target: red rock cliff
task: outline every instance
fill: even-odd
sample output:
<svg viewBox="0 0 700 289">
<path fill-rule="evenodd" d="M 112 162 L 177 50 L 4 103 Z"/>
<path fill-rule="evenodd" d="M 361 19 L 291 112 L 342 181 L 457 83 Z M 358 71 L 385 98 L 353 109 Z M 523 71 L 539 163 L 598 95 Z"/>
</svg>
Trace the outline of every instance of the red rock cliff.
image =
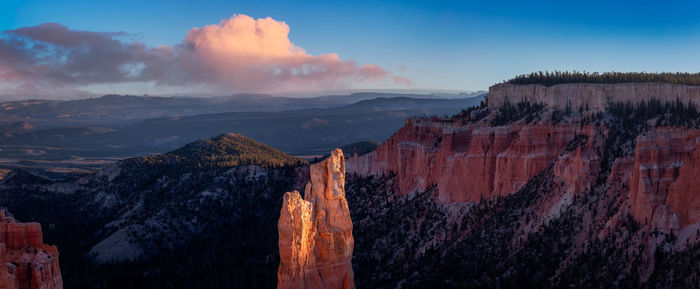
<svg viewBox="0 0 700 289">
<path fill-rule="evenodd" d="M 0 264 L 6 265 L 0 272 L 0 289 L 62 289 L 62 279 L 58 261 L 58 251 L 56 247 L 43 244 L 41 226 L 37 223 L 17 223 L 13 218 L 7 217 L 4 210 L 0 210 Z"/>
<path fill-rule="evenodd" d="M 404 127 L 373 152 L 362 156 L 353 156 L 347 160 L 348 172 L 366 175 L 394 172 L 397 176 L 398 193 L 406 194 L 436 185 L 439 200 L 445 202 L 470 202 L 494 196 L 504 196 L 518 191 L 533 177 L 551 165 L 553 176 L 560 184 L 552 200 L 540 208 L 542 216 L 550 215 L 568 202 L 574 194 L 580 194 L 591 188 L 599 174 L 603 149 L 608 129 L 603 126 L 588 125 L 583 127 L 574 123 L 553 124 L 546 121 L 528 124 L 521 121 L 505 126 L 491 126 L 484 122 L 466 124 L 435 119 L 408 119 Z M 631 156 L 617 159 L 607 179 L 608 189 L 622 192 L 630 214 L 639 222 L 664 232 L 675 231 L 681 242 L 695 234 L 700 224 L 700 130 L 687 128 L 661 128 L 653 129 L 636 137 L 634 152 Z M 583 145 L 574 145 L 578 139 Z"/>
<path fill-rule="evenodd" d="M 303 200 L 298 191 L 285 193 L 278 226 L 279 234 L 280 265 L 278 272 L 278 288 L 336 288 L 351 289 L 355 288 L 353 271 L 351 262 L 354 243 L 352 232 L 353 228 L 345 195 L 345 161 L 341 149 L 335 149 L 329 158 L 310 167 L 310 181 L 306 186 Z"/>
<path fill-rule="evenodd" d="M 440 199 L 447 202 L 477 201 L 482 197 L 490 197 L 498 195 L 507 195 L 518 190 L 531 178 L 557 160 L 577 134 L 593 139 L 602 132 L 600 128 L 590 127 L 581 128 L 577 125 L 569 124 L 551 125 L 542 123 L 532 124 L 515 123 L 509 126 L 490 126 L 479 123 L 463 125 L 456 123 L 433 121 L 422 119 L 408 119 L 404 127 L 382 145 L 374 152 L 362 156 L 350 158 L 347 163 L 348 172 L 366 175 L 392 171 L 398 175 L 399 191 L 404 194 L 417 190 L 424 190 L 432 184 L 437 185 Z M 596 158 L 589 149 L 574 155 L 566 155 L 567 159 L 580 168 L 587 165 Z M 585 184 L 576 184 L 579 188 Z"/>
<path fill-rule="evenodd" d="M 700 131 L 693 129 L 671 128 L 661 128 L 638 137 L 635 152 L 633 173 L 630 183 L 630 212 L 641 224 L 649 224 L 667 232 L 671 229 L 678 230 L 687 226 L 700 224 Z"/>
<path fill-rule="evenodd" d="M 518 221 L 518 234 L 526 236 L 564 213 L 580 216 L 581 229 L 574 238 L 576 250 L 583 251 L 592 240 L 591 236 L 602 242 L 615 242 L 622 247 L 630 245 L 622 242 L 626 238 L 640 250 L 630 250 L 625 253 L 641 260 L 636 269 L 641 281 L 646 281 L 654 271 L 657 249 L 681 251 L 700 241 L 700 129 L 688 127 L 659 127 L 658 119 L 629 118 L 640 122 L 621 127 L 608 112 L 600 114 L 598 120 L 590 121 L 590 112 L 574 113 L 564 121 L 554 120 L 555 110 L 547 105 L 528 121 L 526 117 L 503 126 L 494 126 L 492 121 L 499 112 L 482 108 L 454 118 L 414 118 L 406 120 L 405 126 L 373 152 L 361 156 L 355 155 L 346 161 L 347 172 L 365 176 L 379 174 L 395 174 L 393 181 L 399 194 L 408 194 L 435 186 L 431 192 L 442 202 L 477 202 L 482 198 L 510 195 L 517 192 L 535 178 L 530 187 L 543 190 L 537 192 L 538 198 L 529 209 L 534 214 Z M 621 85 L 616 88 L 632 89 L 623 98 L 639 95 L 644 99 L 655 91 L 634 90 L 634 85 Z M 678 86 L 648 84 L 669 93 L 684 91 Z M 632 218 L 642 225 L 639 231 L 632 224 Z M 526 92 L 514 91 L 526 99 L 531 100 Z M 567 92 L 547 90 L 542 95 Z M 585 99 L 586 89 L 575 93 Z M 698 87 L 691 87 L 691 91 L 700 91 Z M 614 120 L 605 122 L 607 116 Z M 550 106 L 559 107 L 560 103 Z"/>
</svg>

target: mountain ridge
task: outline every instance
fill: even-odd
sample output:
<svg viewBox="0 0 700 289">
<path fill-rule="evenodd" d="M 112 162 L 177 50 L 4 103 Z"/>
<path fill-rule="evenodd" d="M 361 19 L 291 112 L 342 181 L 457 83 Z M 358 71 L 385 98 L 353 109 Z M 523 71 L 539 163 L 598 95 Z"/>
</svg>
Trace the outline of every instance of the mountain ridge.
<svg viewBox="0 0 700 289">
<path fill-rule="evenodd" d="M 141 120 L 151 118 L 173 116 L 185 116 L 229 112 L 277 112 L 294 110 L 331 108 L 350 104 L 364 100 L 381 97 L 399 97 L 437 99 L 447 98 L 429 94 L 388 93 L 357 92 L 347 95 L 332 95 L 301 98 L 278 96 L 263 94 L 236 94 L 228 96 L 200 97 L 189 97 L 143 96 L 110 94 L 99 97 L 73 100 L 57 100 L 31 99 L 0 102 L 0 115 L 3 122 L 15 122 L 24 120 L 44 123 L 49 121 L 58 122 L 72 121 L 76 122 L 93 121 L 111 122 L 120 120 L 125 121 Z M 459 95 L 462 98 L 483 96 L 483 92 Z"/>
</svg>

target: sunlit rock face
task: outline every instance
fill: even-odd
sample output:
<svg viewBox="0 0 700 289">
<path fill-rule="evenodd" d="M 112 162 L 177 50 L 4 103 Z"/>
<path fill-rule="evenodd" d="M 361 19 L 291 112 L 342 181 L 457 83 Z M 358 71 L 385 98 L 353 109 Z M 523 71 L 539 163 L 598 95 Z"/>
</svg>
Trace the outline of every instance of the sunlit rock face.
<svg viewBox="0 0 700 289">
<path fill-rule="evenodd" d="M 329 158 L 310 167 L 310 181 L 306 186 L 303 200 L 298 191 L 286 192 L 278 223 L 279 237 L 280 264 L 278 272 L 278 288 L 341 288 L 348 289 L 355 288 L 353 271 L 351 262 L 354 243 L 352 232 L 353 227 L 345 195 L 345 160 L 341 149 L 335 149 Z"/>
<path fill-rule="evenodd" d="M 12 218 L 6 216 L 5 210 L 0 210 L 0 264 L 7 266 L 0 271 L 0 289 L 58 289 L 63 288 L 58 259 L 59 254 L 56 247 L 43 244 L 41 225 L 37 223 L 18 223 Z"/>
<path fill-rule="evenodd" d="M 591 111 L 603 111 L 609 102 L 630 102 L 634 103 L 654 99 L 671 102 L 679 100 L 685 103 L 693 102 L 696 106 L 700 106 L 700 86 L 694 86 L 665 83 L 629 83 L 607 84 L 583 83 L 571 83 L 548 86 L 537 84 L 518 85 L 514 84 L 498 84 L 490 87 L 487 99 L 489 108 L 496 108 L 508 102 L 512 104 L 522 101 L 545 104 L 551 108 L 563 109 L 568 106 L 573 109 L 586 108 Z"/>
</svg>

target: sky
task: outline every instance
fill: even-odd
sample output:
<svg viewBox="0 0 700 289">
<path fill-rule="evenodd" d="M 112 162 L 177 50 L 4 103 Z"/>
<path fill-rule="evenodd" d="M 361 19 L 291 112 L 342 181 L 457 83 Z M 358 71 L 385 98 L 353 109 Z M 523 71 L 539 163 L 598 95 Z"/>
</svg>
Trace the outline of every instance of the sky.
<svg viewBox="0 0 700 289">
<path fill-rule="evenodd" d="M 248 92 L 281 94 L 298 91 L 314 91 L 379 89 L 487 90 L 489 86 L 519 74 L 545 70 L 682 72 L 698 72 L 700 67 L 700 1 L 359 1 L 194 1 L 180 0 L 158 1 L 66 1 L 3 0 L 0 7 L 0 94 L 47 95 L 67 96 L 82 94 L 222 94 Z"/>
</svg>

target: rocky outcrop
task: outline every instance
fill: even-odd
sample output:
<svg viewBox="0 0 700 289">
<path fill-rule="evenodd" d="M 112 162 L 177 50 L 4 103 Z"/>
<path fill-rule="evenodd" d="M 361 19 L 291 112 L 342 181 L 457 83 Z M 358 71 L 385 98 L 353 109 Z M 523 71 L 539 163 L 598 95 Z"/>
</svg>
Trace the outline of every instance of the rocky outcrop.
<svg viewBox="0 0 700 289">
<path fill-rule="evenodd" d="M 353 216 L 362 221 L 356 221 L 358 245 L 355 255 L 356 268 L 372 267 L 368 269 L 357 269 L 359 287 L 387 278 L 393 281 L 384 284 L 440 284 L 442 288 L 469 288 L 489 284 L 493 287 L 502 286 L 501 279 L 472 282 L 484 277 L 468 275 L 473 271 L 487 271 L 494 267 L 509 268 L 489 276 L 509 276 L 520 283 L 522 272 L 557 272 L 546 278 L 552 288 L 585 287 L 580 274 L 583 269 L 605 277 L 603 283 L 621 282 L 628 285 L 619 287 L 682 288 L 696 288 L 700 266 L 696 266 L 700 251 L 700 131 L 694 126 L 666 127 L 658 120 L 670 114 L 641 117 L 644 112 L 634 111 L 622 116 L 609 113 L 594 114 L 574 111 L 555 120 L 555 112 L 547 107 L 503 125 L 494 125 L 496 117 L 503 111 L 478 108 L 451 118 L 409 118 L 402 129 L 371 153 L 351 157 L 346 161 Z M 546 269 L 530 269 L 539 256 L 556 256 Z M 449 272 L 439 276 L 453 278 L 448 282 L 428 277 L 433 272 Z M 526 259 L 528 268 L 515 269 Z M 518 256 L 509 262 L 502 255 Z M 423 275 L 416 272 L 428 267 Z M 694 117 L 691 113 L 678 118 Z M 675 277 L 673 284 L 664 282 Z M 458 268 L 469 268 L 455 273 Z M 414 262 L 420 265 L 405 265 Z"/>
<path fill-rule="evenodd" d="M 514 103 L 522 101 L 545 104 L 552 108 L 564 109 L 568 106 L 575 110 L 582 108 L 587 108 L 592 111 L 600 111 L 605 110 L 606 105 L 611 102 L 630 102 L 634 103 L 654 99 L 673 102 L 678 99 L 684 103 L 691 102 L 700 107 L 700 86 L 691 86 L 678 84 L 660 83 L 630 83 L 608 84 L 576 83 L 547 86 L 536 84 L 519 85 L 515 84 L 498 84 L 490 87 L 487 97 L 488 106 L 493 109 L 502 106 L 505 102 Z"/>
<path fill-rule="evenodd" d="M 43 244 L 41 227 L 39 223 L 17 223 L 12 217 L 7 217 L 4 210 L 0 210 L 0 264 L 5 264 L 6 268 L 0 271 L 0 289 L 58 289 L 63 288 L 61 274 L 58 261 L 58 251 L 56 247 Z"/>
<path fill-rule="evenodd" d="M 583 128 L 573 124 L 562 124 L 552 125 L 544 123 L 528 124 L 518 123 L 508 126 L 491 126 L 481 123 L 467 124 L 433 121 L 426 119 L 408 119 L 404 127 L 375 151 L 369 154 L 350 158 L 347 163 L 348 172 L 365 176 L 392 171 L 398 175 L 398 191 L 405 194 L 418 190 L 423 191 L 432 185 L 437 185 L 440 200 L 446 202 L 461 202 L 476 201 L 482 198 L 508 195 L 518 190 L 529 180 L 558 159 L 576 137 L 593 140 L 600 137 L 602 133 L 600 128 L 590 126 Z M 578 172 L 573 170 L 597 165 L 595 151 L 591 146 L 571 152 L 563 157 L 568 165 L 561 167 L 558 171 L 565 178 L 570 178 L 579 191 L 587 185 L 580 182 L 591 181 L 590 177 L 581 177 Z"/>
<path fill-rule="evenodd" d="M 581 125 L 574 123 L 555 124 L 545 121 L 529 124 L 519 121 L 506 126 L 491 126 L 486 122 L 464 124 L 424 118 L 407 119 L 405 126 L 372 153 L 360 156 L 354 156 L 347 160 L 348 172 L 364 176 L 393 173 L 397 175 L 397 193 L 404 194 L 426 190 L 435 184 L 438 199 L 443 202 L 472 202 L 495 196 L 505 196 L 516 192 L 535 176 L 551 165 L 553 175 L 560 184 L 551 200 L 540 207 L 542 216 L 549 216 L 570 202 L 574 195 L 589 191 L 599 177 L 608 130 L 605 126 Z M 655 128 L 637 137 L 629 157 L 616 159 L 607 178 L 608 189 L 623 192 L 629 202 L 629 212 L 640 224 L 648 224 L 662 232 L 676 232 L 682 241 L 695 234 L 700 225 L 700 196 L 697 192 L 700 182 L 700 135 L 700 130 L 684 128 Z"/>
<path fill-rule="evenodd" d="M 694 234 L 700 222 L 700 163 L 700 131 L 696 129 L 674 128 L 661 128 L 637 137 L 637 144 L 634 155 L 633 175 L 630 181 L 630 212 L 641 224 L 650 224 L 664 233 L 673 230 L 677 233 L 685 228 L 688 234 Z M 686 234 L 681 233 L 681 239 Z"/>
<path fill-rule="evenodd" d="M 354 243 L 352 232 L 353 227 L 345 195 L 345 160 L 341 149 L 335 149 L 329 158 L 310 167 L 310 182 L 306 185 L 303 200 L 298 191 L 286 192 L 278 223 L 280 262 L 278 273 L 278 288 L 337 288 L 350 289 L 355 288 L 353 271 L 351 262 Z"/>
</svg>

